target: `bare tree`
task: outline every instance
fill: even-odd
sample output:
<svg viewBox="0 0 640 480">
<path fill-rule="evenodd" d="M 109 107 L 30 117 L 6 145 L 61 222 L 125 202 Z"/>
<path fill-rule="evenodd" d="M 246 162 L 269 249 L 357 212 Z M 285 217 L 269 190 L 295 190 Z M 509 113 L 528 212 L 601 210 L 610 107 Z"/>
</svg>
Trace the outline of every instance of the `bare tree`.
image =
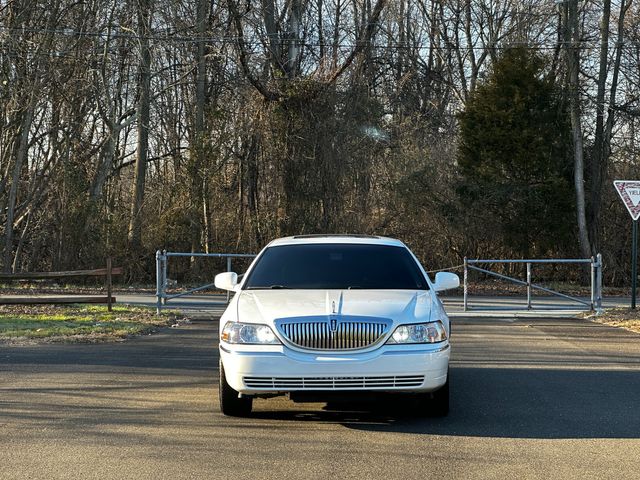
<svg viewBox="0 0 640 480">
<path fill-rule="evenodd" d="M 616 100 L 624 40 L 624 27 L 626 13 L 632 4 L 632 0 L 622 1 L 619 12 L 617 26 L 617 40 L 612 65 L 609 59 L 609 47 L 611 4 L 611 0 L 604 0 L 600 26 L 600 44 L 599 69 L 597 81 L 595 129 L 591 162 L 589 232 L 594 256 L 600 251 L 601 245 L 600 238 L 602 202 L 602 192 L 606 177 L 611 153 L 611 141 L 616 113 Z M 609 94 L 605 101 L 605 97 L 607 89 Z"/>
<path fill-rule="evenodd" d="M 569 0 L 563 5 L 565 17 L 564 37 L 566 61 L 568 73 L 569 99 L 574 153 L 574 183 L 576 195 L 576 208 L 578 231 L 578 237 L 581 254 L 584 258 L 591 257 L 592 251 L 588 231 L 586 214 L 584 167 L 584 141 L 582 127 L 579 70 L 580 72 L 580 43 L 581 39 L 577 0 Z"/>
<path fill-rule="evenodd" d="M 150 110 L 151 60 L 150 44 L 151 26 L 151 0 L 137 0 L 138 35 L 140 48 L 139 83 L 137 114 L 138 127 L 135 172 L 133 187 L 133 196 L 131 206 L 131 214 L 128 233 L 128 238 L 130 246 L 134 252 L 139 252 L 141 245 L 142 217 L 141 212 L 144 200 L 145 181 L 148 157 Z"/>
</svg>

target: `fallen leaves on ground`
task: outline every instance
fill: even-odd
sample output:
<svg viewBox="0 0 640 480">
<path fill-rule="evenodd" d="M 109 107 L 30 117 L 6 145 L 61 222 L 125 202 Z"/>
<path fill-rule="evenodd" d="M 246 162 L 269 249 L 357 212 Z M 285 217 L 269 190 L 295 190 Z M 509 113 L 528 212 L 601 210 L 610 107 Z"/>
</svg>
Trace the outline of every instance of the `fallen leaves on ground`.
<svg viewBox="0 0 640 480">
<path fill-rule="evenodd" d="M 640 310 L 637 309 L 633 310 L 627 307 L 618 307 L 616 308 L 606 309 L 597 314 L 587 313 L 581 315 L 582 318 L 587 318 L 593 321 L 607 325 L 623 328 L 640 334 Z"/>
</svg>

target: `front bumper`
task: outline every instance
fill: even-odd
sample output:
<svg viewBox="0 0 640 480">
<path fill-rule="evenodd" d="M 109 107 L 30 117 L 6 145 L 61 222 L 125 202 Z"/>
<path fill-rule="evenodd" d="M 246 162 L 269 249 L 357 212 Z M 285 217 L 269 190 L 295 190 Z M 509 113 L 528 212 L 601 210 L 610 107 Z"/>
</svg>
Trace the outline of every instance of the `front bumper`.
<svg viewBox="0 0 640 480">
<path fill-rule="evenodd" d="M 385 345 L 373 351 L 365 352 L 326 353 L 322 352 L 304 353 L 294 351 L 284 346 L 260 347 L 253 350 L 238 349 L 226 344 L 220 345 L 220 354 L 228 384 L 235 390 L 243 394 L 258 394 L 281 393 L 296 391 L 366 391 L 370 390 L 388 392 L 428 392 L 437 390 L 446 383 L 450 352 L 449 343 L 425 345 Z"/>
</svg>

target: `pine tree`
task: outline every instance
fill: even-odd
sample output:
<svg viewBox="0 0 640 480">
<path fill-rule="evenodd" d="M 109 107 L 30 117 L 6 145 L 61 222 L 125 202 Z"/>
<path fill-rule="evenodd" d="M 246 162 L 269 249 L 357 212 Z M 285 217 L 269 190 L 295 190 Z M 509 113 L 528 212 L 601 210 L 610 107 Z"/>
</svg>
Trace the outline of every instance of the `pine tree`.
<svg viewBox="0 0 640 480">
<path fill-rule="evenodd" d="M 493 216 L 492 222 L 500 226 L 507 245 L 523 256 L 540 255 L 555 250 L 571 241 L 574 223 L 572 185 L 570 128 L 561 90 L 544 73 L 544 60 L 532 50 L 523 47 L 507 48 L 496 62 L 486 80 L 478 85 L 459 117 L 461 134 L 457 166 L 463 178 L 458 192 L 462 201 L 481 216 Z"/>
</svg>

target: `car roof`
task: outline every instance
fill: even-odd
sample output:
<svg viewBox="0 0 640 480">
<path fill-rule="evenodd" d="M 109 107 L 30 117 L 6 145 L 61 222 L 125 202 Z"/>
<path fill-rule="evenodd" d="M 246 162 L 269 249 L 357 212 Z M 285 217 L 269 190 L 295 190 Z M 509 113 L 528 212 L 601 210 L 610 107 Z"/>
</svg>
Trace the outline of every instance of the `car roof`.
<svg viewBox="0 0 640 480">
<path fill-rule="evenodd" d="M 298 235 L 276 239 L 269 243 L 268 247 L 284 245 L 307 244 L 326 244 L 330 243 L 341 244 L 358 244 L 381 245 L 405 247 L 404 243 L 399 240 L 391 238 L 371 235 L 353 234 L 315 234 L 311 235 Z"/>
</svg>

